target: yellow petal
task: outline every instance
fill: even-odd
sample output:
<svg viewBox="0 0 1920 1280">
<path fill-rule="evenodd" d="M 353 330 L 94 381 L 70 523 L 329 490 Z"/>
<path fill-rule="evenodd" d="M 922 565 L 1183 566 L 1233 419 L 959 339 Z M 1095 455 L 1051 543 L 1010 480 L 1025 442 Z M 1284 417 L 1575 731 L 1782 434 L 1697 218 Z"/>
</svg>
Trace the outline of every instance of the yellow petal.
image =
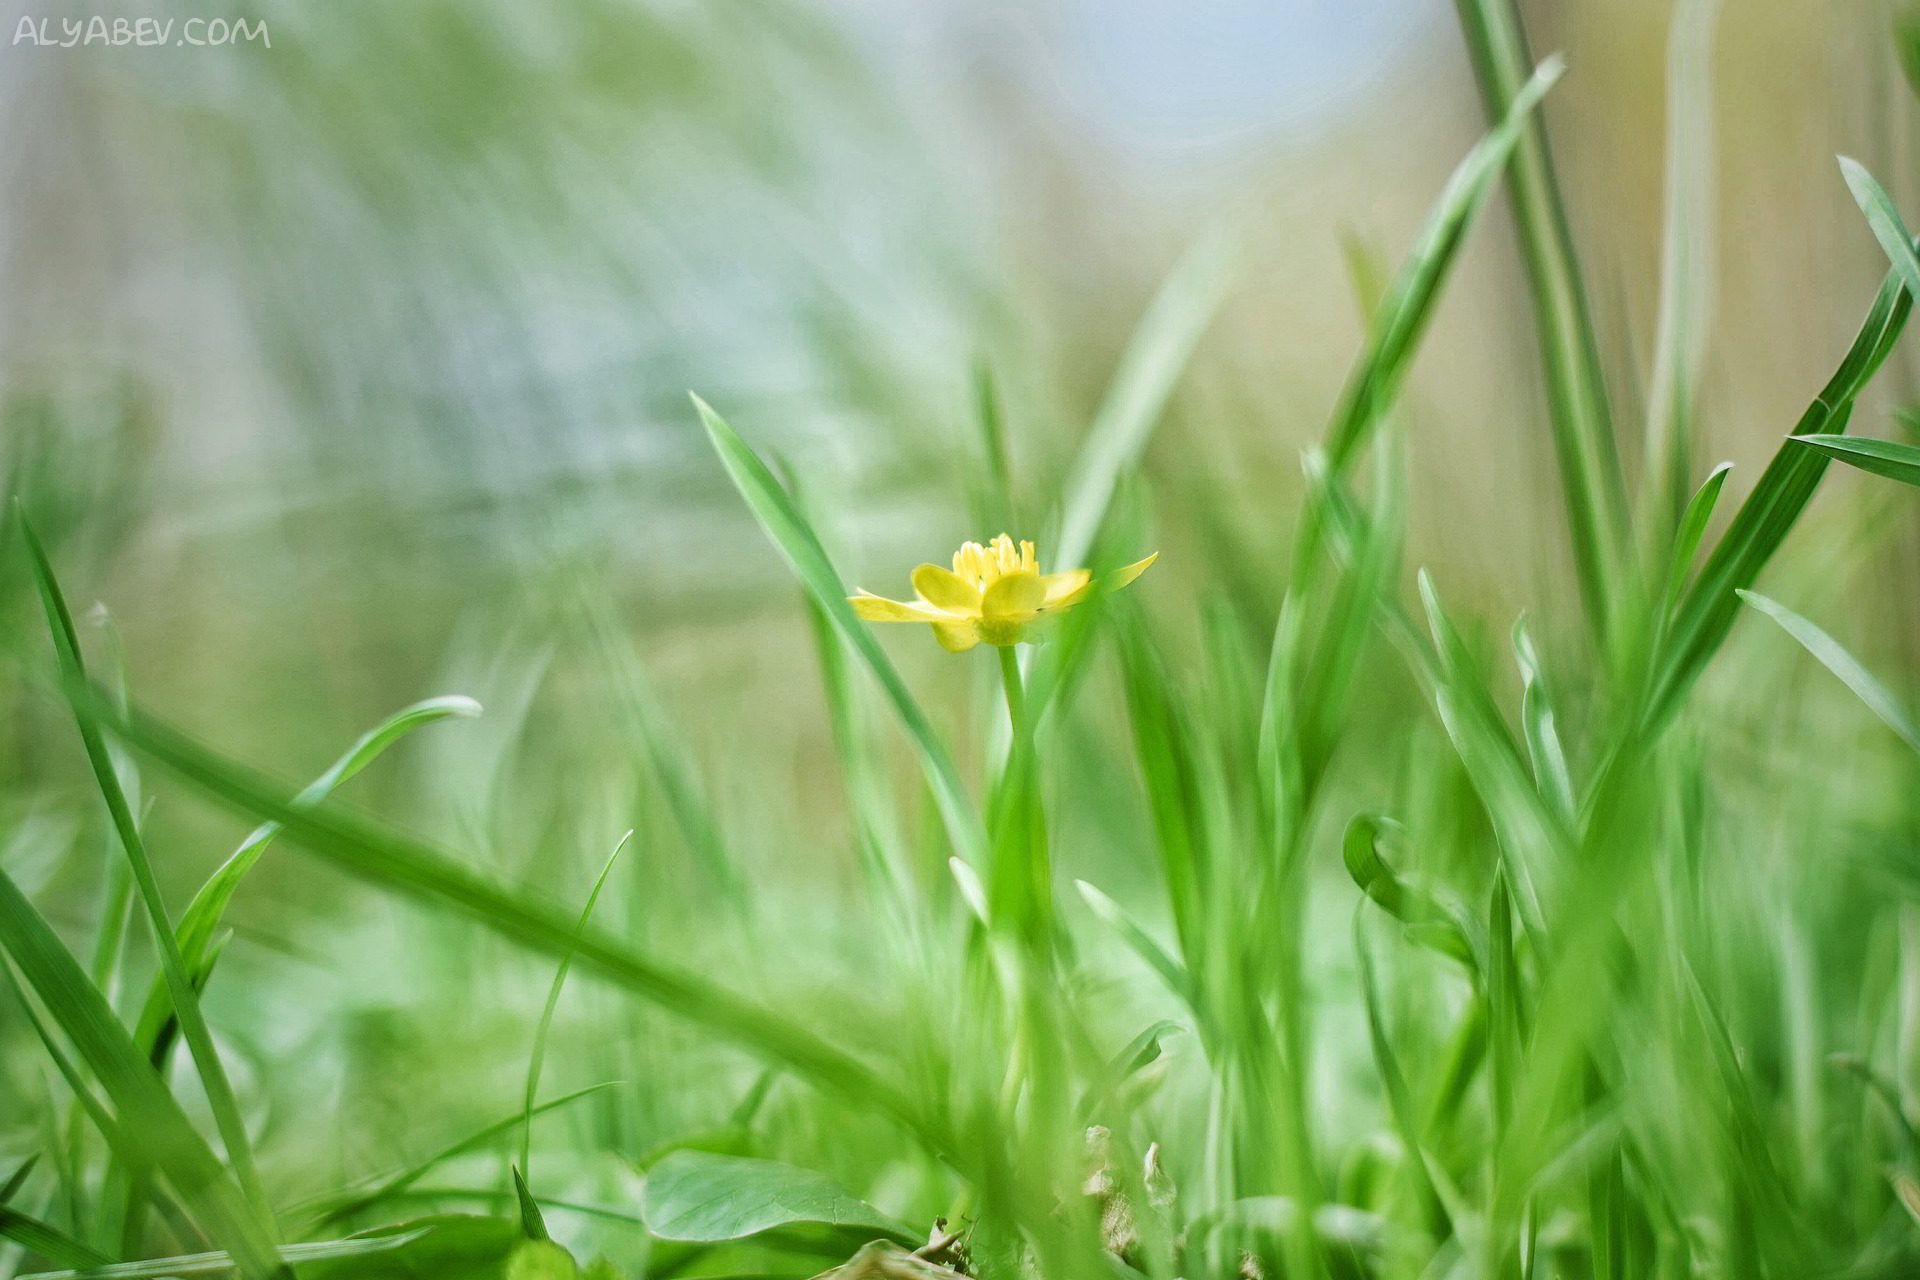
<svg viewBox="0 0 1920 1280">
<path fill-rule="evenodd" d="M 1037 611 L 1045 603 L 1047 590 L 1040 576 L 1029 572 L 1006 573 L 989 585 L 981 601 L 981 614 L 989 618 L 1023 618 Z"/>
<path fill-rule="evenodd" d="M 930 604 L 949 613 L 967 616 L 977 616 L 981 608 L 981 596 L 979 588 L 961 576 L 941 566 L 929 563 L 920 565 L 912 574 L 912 583 L 917 593 Z"/>
<path fill-rule="evenodd" d="M 938 643 L 949 652 L 963 652 L 976 646 L 981 640 L 975 625 L 970 621 L 958 622 L 937 622 L 931 627 Z"/>
<path fill-rule="evenodd" d="M 1110 590 L 1118 590 L 1130 584 L 1140 576 L 1157 558 L 1157 552 L 1144 559 L 1114 571 L 1105 581 L 1105 589 Z"/>
<path fill-rule="evenodd" d="M 857 617 L 870 622 L 923 622 L 934 621 L 946 616 L 940 611 L 919 602 L 899 602 L 863 592 L 847 598 Z"/>
<path fill-rule="evenodd" d="M 1061 609 L 1078 602 L 1087 592 L 1091 579 L 1090 571 L 1083 568 L 1071 571 L 1046 575 L 1041 580 L 1045 588 L 1045 595 L 1042 607 L 1048 609 Z"/>
</svg>

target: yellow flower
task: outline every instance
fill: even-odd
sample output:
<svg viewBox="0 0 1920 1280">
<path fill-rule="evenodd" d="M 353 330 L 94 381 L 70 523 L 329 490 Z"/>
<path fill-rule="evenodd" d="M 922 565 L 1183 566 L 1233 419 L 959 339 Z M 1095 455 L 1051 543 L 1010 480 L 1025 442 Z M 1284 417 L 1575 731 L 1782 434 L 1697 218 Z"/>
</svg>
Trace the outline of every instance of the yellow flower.
<svg viewBox="0 0 1920 1280">
<path fill-rule="evenodd" d="M 1039 640 L 1039 631 L 1091 592 L 1092 578 L 1087 568 L 1041 575 L 1032 542 L 1015 543 L 1003 533 L 989 545 L 968 542 L 952 557 L 952 570 L 930 563 L 919 565 L 911 579 L 918 599 L 909 603 L 889 600 L 864 591 L 848 599 L 859 617 L 870 622 L 918 622 L 931 624 L 936 639 L 947 650 L 958 653 L 983 642 L 1000 648 Z M 1104 583 L 1112 591 L 1130 584 L 1157 558 L 1157 554 L 1115 571 Z"/>
</svg>

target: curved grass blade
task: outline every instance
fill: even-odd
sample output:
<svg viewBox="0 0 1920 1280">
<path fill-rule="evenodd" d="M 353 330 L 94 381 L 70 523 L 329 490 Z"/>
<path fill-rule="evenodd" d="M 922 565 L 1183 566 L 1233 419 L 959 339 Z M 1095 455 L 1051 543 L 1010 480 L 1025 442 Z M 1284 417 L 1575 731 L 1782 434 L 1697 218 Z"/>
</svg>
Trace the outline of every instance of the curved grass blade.
<svg viewBox="0 0 1920 1280">
<path fill-rule="evenodd" d="M 1235 254 L 1230 236 L 1217 230 L 1196 241 L 1162 284 L 1136 329 L 1067 482 L 1060 528 L 1053 554 L 1058 567 L 1069 568 L 1087 563 L 1122 475 L 1135 468 L 1196 345 L 1218 309 L 1231 280 Z"/>
<path fill-rule="evenodd" d="M 236 1265 L 234 1258 L 225 1252 L 211 1252 L 145 1261 L 85 1266 L 78 1270 L 36 1273 L 22 1276 L 19 1280 L 149 1280 L 153 1278 L 221 1273 L 233 1270 Z M 424 1229 L 395 1235 L 282 1246 L 281 1255 L 290 1264 L 355 1258 L 399 1248 L 427 1235 L 428 1231 Z"/>
<path fill-rule="evenodd" d="M 271 821 L 255 829 L 205 883 L 189 903 L 175 931 L 181 955 L 197 987 L 203 986 L 211 967 L 209 949 L 224 913 L 244 879 L 283 828 Z M 473 718 L 481 714 L 481 706 L 471 698 L 455 695 L 428 699 L 403 708 L 369 731 L 295 797 L 294 803 L 305 805 L 319 802 L 413 730 L 450 717 Z M 164 1063 L 172 1014 L 163 978 L 152 987 L 136 1027 L 135 1039 L 158 1064 Z"/>
<path fill-rule="evenodd" d="M 1920 485 L 1920 447 L 1894 441 L 1872 438 L 1795 435 L 1790 440 L 1826 456 L 1870 473 L 1912 485 Z"/>
<path fill-rule="evenodd" d="M 1198 1013 L 1194 984 L 1186 969 L 1156 941 L 1117 903 L 1098 888 L 1083 880 L 1076 880 L 1075 885 L 1089 909 L 1159 975 L 1173 993 Z"/>
<path fill-rule="evenodd" d="M 1670 615 L 1683 590 L 1706 529 L 1733 464 L 1723 461 L 1706 477 L 1689 501 L 1680 520 L 1671 550 L 1664 600 L 1663 616 Z"/>
<path fill-rule="evenodd" d="M 1722 537 L 1673 616 L 1659 670 L 1643 719 L 1643 732 L 1652 732 L 1661 726 L 1726 637 L 1740 606 L 1735 591 L 1751 586 L 1805 509 L 1827 465 L 1826 456 L 1792 441 L 1785 441 Z M 1839 436 L 1844 432 L 1856 399 L 1886 359 L 1909 317 L 1913 298 L 1895 273 L 1888 273 L 1854 341 L 1830 379 L 1803 414 L 1791 435 Z"/>
<path fill-rule="evenodd" d="M 571 950 L 561 960 L 550 988 L 534 1039 L 523 1097 L 523 1118 L 520 1157 L 516 1178 L 530 1176 L 530 1157 L 532 1124 L 539 1081 L 549 1032 L 573 957 Z M 614 865 L 634 834 L 630 829 L 620 838 L 596 879 L 581 913 L 576 931 L 587 926 Z"/>
<path fill-rule="evenodd" d="M 376 885 L 457 910 L 507 938 L 557 958 L 574 951 L 577 962 L 611 982 L 766 1059 L 788 1065 L 812 1081 L 895 1118 L 941 1156 L 966 1168 L 959 1143 L 914 1100 L 879 1077 L 873 1070 L 807 1028 L 698 975 L 647 957 L 597 929 L 579 930 L 573 917 L 521 890 L 499 886 L 437 848 L 342 809 L 335 801 L 301 809 L 254 771 L 222 757 L 135 708 L 120 715 L 90 687 L 73 690 L 117 736 L 229 807 L 283 823 L 289 838 L 322 860 Z"/>
<path fill-rule="evenodd" d="M 1466 156 L 1452 174 L 1375 313 L 1367 349 L 1349 378 L 1326 439 L 1328 465 L 1335 475 L 1343 474 L 1372 432 L 1392 400 L 1465 237 L 1524 134 L 1528 118 L 1565 69 L 1559 58 L 1544 61 L 1514 96 L 1498 123 Z"/>
<path fill-rule="evenodd" d="M 199 1222 L 219 1242 L 228 1242 L 245 1275 L 276 1278 L 280 1271 L 273 1244 L 243 1193 L 197 1131 L 101 995 L 11 878 L 0 870 L 0 945 L 101 1084 L 115 1111 L 106 1134 L 123 1145 L 128 1164 L 162 1170 Z"/>
<path fill-rule="evenodd" d="M 245 1261 L 248 1273 L 268 1274 L 276 1268 L 271 1249 L 277 1230 L 233 1090 L 216 1050 L 135 819 L 100 729 L 84 702 L 75 700 L 72 707 L 83 745 L 149 919 L 170 999 L 189 1046 L 203 1087 L 241 1191 L 251 1206 L 256 1228 L 235 1242 L 236 1254 Z M 50 562 L 23 510 L 16 502 L 18 521 L 63 677 L 70 683 L 86 680 L 77 632 Z"/>
<path fill-rule="evenodd" d="M 1814 623 L 1775 601 L 1756 592 L 1740 590 L 1738 596 L 1753 608 L 1771 618 L 1855 694 L 1884 723 L 1912 748 L 1920 752 L 1920 730 L 1888 690 L 1834 638 Z"/>
<path fill-rule="evenodd" d="M 716 453 L 743 498 L 811 598 L 868 666 L 898 714 L 918 755 L 957 853 L 975 867 L 986 866 L 986 835 L 949 754 L 926 715 L 870 630 L 857 620 L 847 600 L 847 590 L 809 523 L 760 457 L 705 401 L 694 395 L 693 400 Z"/>
<path fill-rule="evenodd" d="M 367 1192 L 342 1196 L 327 1206 L 314 1222 L 316 1226 L 331 1225 L 363 1211 L 405 1190 L 445 1161 L 479 1148 L 523 1125 L 529 1114 L 522 1110 L 471 1133 L 409 1168 L 387 1178 Z M 532 1109 L 531 1116 L 539 1116 L 614 1086 L 614 1082 L 606 1082 L 574 1091 L 548 1101 Z"/>
<path fill-rule="evenodd" d="M 1893 270 L 1911 295 L 1920 296 L 1920 256 L 1916 256 L 1912 237 L 1890 197 L 1866 168 L 1850 158 L 1843 156 L 1837 158 L 1845 181 L 1865 217 L 1871 231 L 1892 264 Z"/>
</svg>

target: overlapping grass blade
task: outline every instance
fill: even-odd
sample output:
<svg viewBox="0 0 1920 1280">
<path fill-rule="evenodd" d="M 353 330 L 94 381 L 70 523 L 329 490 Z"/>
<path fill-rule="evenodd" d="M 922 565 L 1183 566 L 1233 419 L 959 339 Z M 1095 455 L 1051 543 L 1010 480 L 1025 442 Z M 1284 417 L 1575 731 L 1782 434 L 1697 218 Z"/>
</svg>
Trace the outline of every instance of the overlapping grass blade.
<svg viewBox="0 0 1920 1280">
<path fill-rule="evenodd" d="M 1741 589 L 1738 594 L 1746 603 L 1775 621 L 1824 666 L 1852 690 L 1869 709 L 1913 749 L 1920 752 L 1920 729 L 1881 682 L 1843 646 L 1819 626 L 1783 605 L 1759 593 Z"/>
<path fill-rule="evenodd" d="M 243 881 L 281 830 L 278 824 L 266 823 L 254 830 L 200 888 L 182 915 L 175 932 L 181 956 L 197 987 L 205 983 L 210 964 L 208 950 L 226 910 Z M 424 700 L 399 710 L 360 738 L 326 770 L 295 797 L 294 803 L 305 805 L 318 802 L 415 729 L 452 717 L 470 718 L 481 714 L 477 701 L 456 695 Z M 165 1060 L 172 1014 L 164 979 L 155 980 L 136 1025 L 135 1040 L 159 1065 Z"/>
<path fill-rule="evenodd" d="M 257 1230 L 236 1243 L 236 1254 L 252 1267 L 271 1267 L 271 1245 L 277 1230 L 234 1093 L 201 1011 L 193 977 L 183 957 L 139 829 L 104 739 L 83 701 L 73 707 L 85 750 L 149 919 L 168 992 L 239 1185 L 252 1208 Z M 49 560 L 22 509 L 18 509 L 18 521 L 63 677 L 70 683 L 86 679 L 74 623 Z M 269 1246 L 264 1256 L 254 1251 L 263 1241 Z"/>
<path fill-rule="evenodd" d="M 1893 271 L 1912 296 L 1920 297 L 1920 256 L 1916 255 L 1913 239 L 1891 198 L 1867 169 L 1852 158 L 1841 156 L 1838 160 L 1845 181 L 1876 239 L 1892 265 Z"/>
<path fill-rule="evenodd" d="M 74 1268 L 92 1268 L 111 1264 L 114 1259 L 44 1221 L 0 1204 L 0 1239 L 10 1240 L 37 1254 Z"/>
<path fill-rule="evenodd" d="M 240 1189 L 195 1129 L 176 1100 L 75 961 L 10 877 L 0 870 L 0 944 L 105 1091 L 115 1113 L 107 1135 L 125 1146 L 122 1156 L 130 1165 L 163 1171 L 197 1220 L 217 1241 L 226 1243 L 249 1277 L 275 1277 L 279 1272 L 273 1243 Z"/>
<path fill-rule="evenodd" d="M 739 492 L 811 598 L 875 676 L 907 732 L 929 782 L 957 854 L 976 866 L 986 866 L 986 835 L 949 754 L 928 718 L 873 635 L 853 614 L 844 585 L 810 524 L 764 462 L 710 406 L 696 396 L 692 397 L 713 447 Z"/>
<path fill-rule="evenodd" d="M 578 930 L 574 919 L 555 906 L 489 880 L 437 848 L 340 808 L 334 801 L 302 809 L 256 772 L 222 757 L 137 709 L 119 715 L 88 687 L 71 691 L 115 734 L 232 809 L 282 823 L 290 839 L 333 866 L 383 887 L 457 910 L 506 937 L 556 958 L 575 953 L 577 962 L 611 982 L 763 1058 L 789 1066 L 808 1079 L 898 1120 L 940 1155 L 954 1159 L 959 1148 L 948 1133 L 909 1096 L 811 1030 L 695 974 L 644 956 L 597 929 Z"/>
</svg>

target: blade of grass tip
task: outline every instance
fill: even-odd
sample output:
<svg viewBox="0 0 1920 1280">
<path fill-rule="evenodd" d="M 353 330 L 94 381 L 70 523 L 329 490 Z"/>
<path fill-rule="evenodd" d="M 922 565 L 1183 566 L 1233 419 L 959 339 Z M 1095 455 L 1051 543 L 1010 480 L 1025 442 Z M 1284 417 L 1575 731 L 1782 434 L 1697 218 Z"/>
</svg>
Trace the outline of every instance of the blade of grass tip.
<svg viewBox="0 0 1920 1280">
<path fill-rule="evenodd" d="M 1197 1016 L 1201 1015 L 1192 981 L 1186 969 L 1116 902 L 1097 887 L 1083 880 L 1075 880 L 1075 886 L 1088 908 L 1154 971 L 1167 985 L 1170 991 L 1184 1002 Z"/>
<path fill-rule="evenodd" d="M 209 959 L 208 950 L 226 911 L 243 881 L 281 831 L 280 825 L 268 822 L 255 829 L 201 887 L 183 913 L 175 933 L 182 959 L 197 985 L 204 984 Z M 451 717 L 473 718 L 482 714 L 480 704 L 470 698 L 454 695 L 423 700 L 397 711 L 365 734 L 295 797 L 294 804 L 315 804 L 364 769 L 388 748 L 416 729 Z M 155 980 L 136 1026 L 135 1039 L 160 1066 L 165 1060 L 171 1014 L 164 977 Z"/>
<path fill-rule="evenodd" d="M 546 1241 L 551 1238 L 540 1210 L 519 1168 L 511 1169 L 522 1233 L 531 1240 Z"/>
<path fill-rule="evenodd" d="M 1895 273 L 1912 296 L 1920 296 L 1920 256 L 1916 256 L 1913 239 L 1893 202 L 1884 189 L 1864 166 L 1849 157 L 1841 156 L 1838 161 L 1844 180 L 1865 217 L 1871 231 L 1889 260 Z"/>
<path fill-rule="evenodd" d="M 1012 530 L 1021 527 L 1003 406 L 991 367 L 983 357 L 975 362 L 973 383 L 975 417 L 982 435 L 990 481 L 986 493 L 987 523 L 999 529 Z"/>
<path fill-rule="evenodd" d="M 571 916 L 520 889 L 497 885 L 437 848 L 346 810 L 333 800 L 307 808 L 295 807 L 276 786 L 250 769 L 205 748 L 137 708 L 121 717 L 89 686 L 69 690 L 121 739 L 229 808 L 283 823 L 289 839 L 321 860 L 376 885 L 457 910 L 504 937 L 557 958 L 574 951 L 577 962 L 615 984 L 770 1061 L 784 1063 L 817 1084 L 894 1117 L 943 1158 L 970 1168 L 959 1142 L 917 1103 L 858 1060 L 806 1027 L 698 975 L 645 956 L 595 928 L 579 930 Z"/>
<path fill-rule="evenodd" d="M 99 727 L 82 702 L 74 702 L 73 709 L 85 751 L 131 869 L 141 901 L 146 908 L 170 996 L 241 1191 L 251 1205 L 260 1231 L 239 1254 L 253 1264 L 274 1268 L 270 1246 L 279 1234 L 236 1099 L 212 1040 L 140 834 Z M 16 513 L 61 670 L 67 681 L 85 681 L 85 670 L 73 621 L 49 560 L 21 506 L 16 501 Z M 267 1259 L 248 1257 L 259 1239 L 268 1242 Z"/>
<path fill-rule="evenodd" d="M 1900 442 L 1873 438 L 1795 435 L 1790 440 L 1827 457 L 1876 475 L 1912 485 L 1920 485 L 1920 448 Z"/>
<path fill-rule="evenodd" d="M 1522 619 L 1516 622 L 1512 635 L 1512 645 L 1522 682 L 1522 710 L 1523 730 L 1539 789 L 1554 805 L 1562 822 L 1571 827 L 1575 821 L 1576 799 L 1568 762 L 1558 733 L 1556 719 L 1534 645 Z"/>
<path fill-rule="evenodd" d="M 42 1153 L 36 1152 L 27 1157 L 0 1186 L 0 1206 L 9 1203 L 20 1191 L 41 1159 Z"/>
<path fill-rule="evenodd" d="M 1719 0 L 1681 0 L 1673 16 L 1668 45 L 1667 76 L 1668 99 L 1665 199 L 1660 290 L 1646 424 L 1642 495 L 1649 512 L 1658 511 L 1660 529 L 1679 518 L 1688 497 L 1685 486 L 1691 471 L 1694 408 L 1711 312 L 1714 181 L 1712 90 L 1712 50 Z"/>
<path fill-rule="evenodd" d="M 1735 590 L 1751 586 L 1805 509 L 1827 465 L 1826 457 L 1792 440 L 1785 441 L 1724 534 L 1673 617 L 1659 671 L 1643 716 L 1642 733 L 1655 732 L 1677 708 L 1680 699 L 1724 640 L 1740 605 Z M 1895 272 L 1886 276 L 1862 325 L 1834 374 L 1802 415 L 1792 436 L 1844 434 L 1855 400 L 1890 353 L 1909 316 L 1913 297 Z"/>
<path fill-rule="evenodd" d="M 1375 963 L 1365 935 L 1365 903 L 1356 908 L 1353 930 L 1355 952 L 1358 959 L 1370 1039 L 1375 1065 L 1386 1093 L 1392 1118 L 1408 1156 L 1415 1188 L 1421 1204 L 1426 1228 L 1437 1240 L 1444 1241 L 1453 1234 L 1453 1223 L 1433 1179 L 1413 1099 L 1386 1026 Z"/>
<path fill-rule="evenodd" d="M 573 954 L 570 950 L 560 961 L 550 988 L 534 1038 L 523 1096 L 523 1118 L 520 1157 L 516 1178 L 531 1177 L 530 1159 L 532 1124 L 539 1081 L 545 1054 L 547 1040 L 563 987 L 573 960 Z M 607 881 L 620 855 L 635 834 L 629 830 L 619 839 L 592 886 L 576 927 L 576 933 L 587 926 Z"/>
<path fill-rule="evenodd" d="M 1056 565 L 1063 570 L 1086 563 L 1122 474 L 1135 468 L 1196 346 L 1218 310 L 1231 281 L 1236 254 L 1232 235 L 1218 228 L 1199 239 L 1182 258 L 1159 289 L 1134 332 L 1069 476 L 1054 555 Z"/>
<path fill-rule="evenodd" d="M 1583 597 L 1596 635 L 1607 635 L 1614 588 L 1622 582 L 1631 533 L 1624 477 L 1586 291 L 1553 165 L 1544 122 L 1531 119 L 1510 167 L 1508 188 L 1533 302 L 1555 446 Z M 1503 117 L 1533 62 L 1515 0 L 1456 0 L 1456 8 L 1489 116 Z"/>
<path fill-rule="evenodd" d="M 1326 452 L 1334 476 L 1344 475 L 1392 400 L 1471 226 L 1523 137 L 1527 120 L 1565 69 L 1560 58 L 1544 61 L 1501 113 L 1498 124 L 1478 142 L 1456 168 L 1426 218 L 1411 250 L 1401 263 L 1380 305 L 1375 309 L 1367 347 L 1348 379 L 1327 435 Z"/>
<path fill-rule="evenodd" d="M 1726 480 L 1733 467 L 1732 462 L 1722 462 L 1708 475 L 1690 499 L 1678 524 L 1671 550 L 1662 614 L 1663 621 L 1671 614 L 1681 595 L 1708 525 Z"/>
<path fill-rule="evenodd" d="M 1849 652 L 1822 628 L 1783 605 L 1756 592 L 1740 590 L 1738 596 L 1749 605 L 1772 619 L 1844 684 L 1885 724 L 1913 749 L 1920 752 L 1920 730 L 1888 690 Z"/>
<path fill-rule="evenodd" d="M 516 1109 L 512 1114 L 466 1135 L 414 1165 L 384 1179 L 367 1191 L 342 1195 L 326 1201 L 313 1224 L 315 1228 L 337 1224 L 404 1191 L 447 1160 L 483 1147 L 522 1126 L 528 1116 L 524 1109 Z M 603 1082 L 553 1098 L 532 1109 L 532 1115 L 541 1116 L 616 1086 L 617 1082 Z"/>
<path fill-rule="evenodd" d="M 162 1170 L 197 1218 L 218 1242 L 228 1243 L 246 1276 L 279 1280 L 281 1269 L 273 1242 L 246 1199 L 102 997 L 12 879 L 0 869 L 0 941 L 28 987 L 34 991 L 111 1099 L 116 1115 L 103 1118 L 103 1130 L 125 1148 L 128 1164 Z M 92 1097 L 83 1082 L 75 1081 L 85 1097 Z"/>
<path fill-rule="evenodd" d="M 854 616 L 843 584 L 813 530 L 759 455 L 697 394 L 692 398 L 717 455 L 750 509 L 807 592 L 873 673 L 905 728 L 923 768 L 957 854 L 974 866 L 986 866 L 986 834 L 948 753 L 926 715 L 872 633 Z"/>
</svg>

